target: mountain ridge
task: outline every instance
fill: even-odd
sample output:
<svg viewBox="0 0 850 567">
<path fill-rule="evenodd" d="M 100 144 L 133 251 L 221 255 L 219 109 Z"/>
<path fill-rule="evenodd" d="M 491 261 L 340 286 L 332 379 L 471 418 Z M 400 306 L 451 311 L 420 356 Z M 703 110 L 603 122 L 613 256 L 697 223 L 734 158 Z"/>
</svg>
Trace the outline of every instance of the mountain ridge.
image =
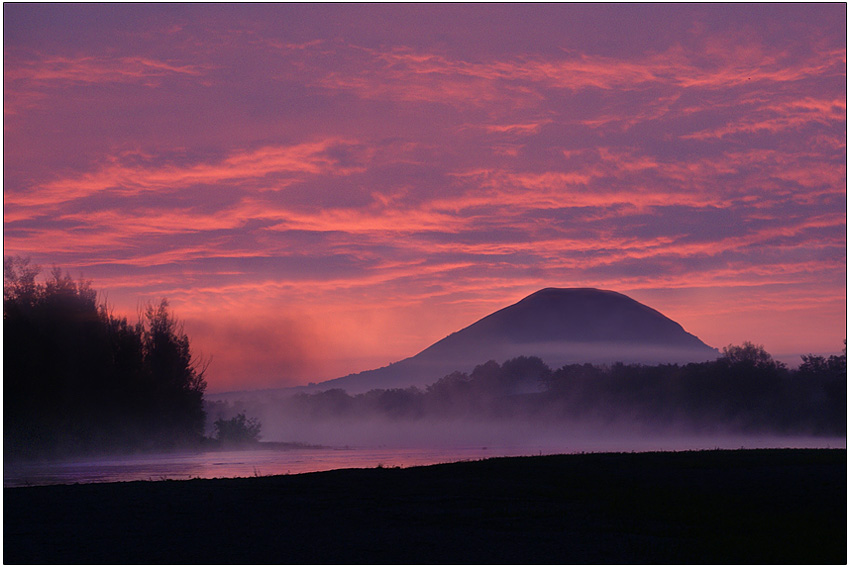
<svg viewBox="0 0 850 567">
<path fill-rule="evenodd" d="M 500 363 L 517 356 L 538 356 L 553 368 L 572 363 L 666 363 L 699 362 L 716 358 L 719 353 L 671 319 L 654 309 L 618 292 L 593 288 L 560 288 L 548 287 L 531 294 L 518 302 L 498 310 L 447 336 L 414 355 L 384 367 L 352 374 L 298 389 L 312 391 L 342 388 L 354 394 L 377 388 L 403 388 L 411 386 L 426 386 L 454 371 L 469 372 L 477 365 L 492 359 Z"/>
</svg>

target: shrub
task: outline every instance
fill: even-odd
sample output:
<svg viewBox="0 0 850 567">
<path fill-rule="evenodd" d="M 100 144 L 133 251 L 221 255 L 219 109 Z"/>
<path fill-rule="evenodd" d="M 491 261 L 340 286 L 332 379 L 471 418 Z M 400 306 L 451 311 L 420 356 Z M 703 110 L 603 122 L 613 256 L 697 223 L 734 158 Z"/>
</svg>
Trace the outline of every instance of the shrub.
<svg viewBox="0 0 850 567">
<path fill-rule="evenodd" d="M 243 412 L 228 420 L 222 418 L 214 422 L 214 426 L 216 431 L 216 438 L 222 445 L 233 446 L 240 446 L 259 443 L 260 437 L 261 423 L 255 418 L 246 418 L 245 412 Z"/>
</svg>

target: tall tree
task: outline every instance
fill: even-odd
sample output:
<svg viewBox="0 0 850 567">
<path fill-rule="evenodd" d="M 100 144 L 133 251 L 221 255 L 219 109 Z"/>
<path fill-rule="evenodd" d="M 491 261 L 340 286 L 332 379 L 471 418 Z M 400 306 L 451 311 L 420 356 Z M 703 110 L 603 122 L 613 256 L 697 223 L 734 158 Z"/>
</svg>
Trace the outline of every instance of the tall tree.
<svg viewBox="0 0 850 567">
<path fill-rule="evenodd" d="M 162 447 L 195 442 L 202 437 L 205 417 L 203 412 L 204 368 L 192 359 L 188 338 L 169 311 L 166 299 L 156 307 L 148 306 L 143 318 L 135 325 L 112 315 L 104 304 L 97 304 L 97 293 L 86 280 L 77 282 L 57 267 L 43 283 L 37 279 L 41 269 L 23 257 L 4 258 L 4 447 L 7 455 L 32 455 Z"/>
</svg>

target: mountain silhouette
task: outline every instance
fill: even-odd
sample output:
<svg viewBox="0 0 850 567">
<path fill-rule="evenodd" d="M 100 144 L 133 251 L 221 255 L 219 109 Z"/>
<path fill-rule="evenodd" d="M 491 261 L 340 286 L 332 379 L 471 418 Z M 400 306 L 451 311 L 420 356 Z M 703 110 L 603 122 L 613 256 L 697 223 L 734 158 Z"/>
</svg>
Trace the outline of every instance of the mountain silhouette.
<svg viewBox="0 0 850 567">
<path fill-rule="evenodd" d="M 477 365 L 493 359 L 499 362 L 521 355 L 541 357 L 552 369 L 571 363 L 611 363 L 615 362 L 652 364 L 697 362 L 716 359 L 719 352 L 684 330 L 682 326 L 653 309 L 617 292 L 588 288 L 546 288 L 530 295 L 517 303 L 495 312 L 437 342 L 414 356 L 378 369 L 366 371 L 312 385 L 309 390 L 344 389 L 353 394 L 376 388 L 399 388 L 427 385 L 454 371 L 469 372 Z"/>
</svg>

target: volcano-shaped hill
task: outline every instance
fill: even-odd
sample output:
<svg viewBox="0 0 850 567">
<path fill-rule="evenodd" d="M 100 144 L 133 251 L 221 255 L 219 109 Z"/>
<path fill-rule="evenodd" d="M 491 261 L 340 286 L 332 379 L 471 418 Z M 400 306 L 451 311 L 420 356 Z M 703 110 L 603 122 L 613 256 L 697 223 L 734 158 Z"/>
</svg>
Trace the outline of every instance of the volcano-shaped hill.
<svg viewBox="0 0 850 567">
<path fill-rule="evenodd" d="M 643 363 L 647 364 L 696 362 L 715 359 L 719 352 L 684 330 L 682 326 L 654 310 L 620 293 L 589 288 L 546 288 L 531 295 L 515 304 L 495 312 L 471 325 L 446 337 L 414 356 L 381 368 L 350 375 L 315 385 L 311 390 L 344 389 L 353 394 L 376 388 L 404 388 L 412 385 L 425 386 L 456 370 L 469 372 L 477 365 L 492 359 L 500 363 L 517 356 L 538 356 L 554 369 L 569 363 Z"/>
</svg>

